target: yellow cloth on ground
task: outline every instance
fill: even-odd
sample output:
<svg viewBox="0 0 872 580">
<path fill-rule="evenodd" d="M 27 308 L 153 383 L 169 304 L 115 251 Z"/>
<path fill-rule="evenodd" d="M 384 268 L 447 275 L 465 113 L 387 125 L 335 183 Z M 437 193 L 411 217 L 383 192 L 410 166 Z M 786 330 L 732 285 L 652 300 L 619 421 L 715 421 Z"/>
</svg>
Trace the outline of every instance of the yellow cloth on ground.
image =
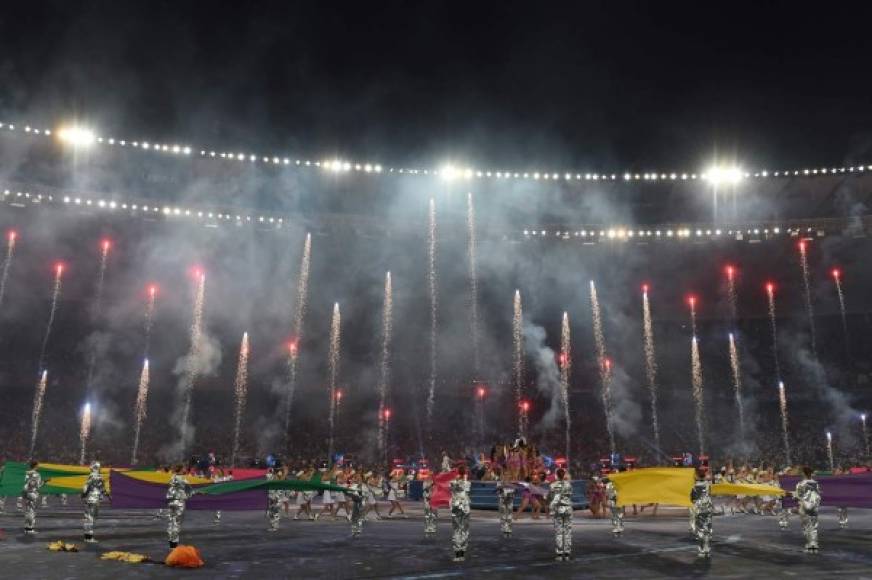
<svg viewBox="0 0 872 580">
<path fill-rule="evenodd" d="M 149 560 L 148 556 L 146 555 L 128 552 L 118 551 L 111 551 L 101 554 L 100 558 L 104 560 L 113 560 L 131 563 L 140 563 Z"/>
<path fill-rule="evenodd" d="M 617 492 L 617 502 L 619 506 L 654 503 L 687 507 L 691 506 L 690 493 L 695 481 L 694 468 L 644 468 L 608 475 L 609 479 L 613 482 Z"/>
<path fill-rule="evenodd" d="M 735 483 L 721 483 L 712 485 L 711 494 L 714 496 L 734 496 L 738 495 L 751 496 L 776 496 L 781 497 L 785 495 L 785 491 L 780 488 L 771 485 L 761 484 Z"/>
</svg>

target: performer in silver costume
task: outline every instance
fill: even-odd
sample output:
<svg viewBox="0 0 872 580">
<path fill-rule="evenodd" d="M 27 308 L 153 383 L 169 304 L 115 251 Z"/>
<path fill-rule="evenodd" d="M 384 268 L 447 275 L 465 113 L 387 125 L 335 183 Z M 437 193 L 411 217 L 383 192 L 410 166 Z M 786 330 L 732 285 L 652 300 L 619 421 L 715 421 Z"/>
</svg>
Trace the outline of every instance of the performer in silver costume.
<svg viewBox="0 0 872 580">
<path fill-rule="evenodd" d="M 95 543 L 94 532 L 95 523 L 99 513 L 100 502 L 105 498 L 109 498 L 104 481 L 100 473 L 100 463 L 95 461 L 90 467 L 90 473 L 86 482 L 83 486 L 81 495 L 84 506 L 83 522 L 84 536 L 84 541 L 88 543 Z"/>
<path fill-rule="evenodd" d="M 347 494 L 352 503 L 352 509 L 350 517 L 352 537 L 356 537 L 360 535 L 365 517 L 364 508 L 364 492 L 361 474 L 356 472 L 352 477 Z"/>
<path fill-rule="evenodd" d="M 168 520 L 167 529 L 168 543 L 171 550 L 178 546 L 182 520 L 186 506 L 186 502 L 193 494 L 192 490 L 182 473 L 182 467 L 179 465 L 174 468 L 172 476 L 170 480 L 166 498 L 168 502 Z"/>
<path fill-rule="evenodd" d="M 278 531 L 280 519 L 280 503 L 283 494 L 281 490 L 268 490 L 268 499 L 267 516 L 269 523 L 269 527 L 267 531 L 272 532 Z M 281 470 L 275 473 L 271 467 L 266 474 L 267 481 L 270 481 L 283 479 Z"/>
<path fill-rule="evenodd" d="M 505 537 L 510 537 L 512 533 L 514 502 L 516 491 L 516 487 L 508 480 L 505 472 L 498 473 L 499 479 L 496 488 L 496 492 L 498 495 L 498 502 L 501 530 Z"/>
<path fill-rule="evenodd" d="M 617 491 L 612 481 L 607 477 L 603 480 L 606 484 L 606 495 L 611 518 L 612 532 L 617 538 L 624 530 L 624 522 L 625 508 L 617 506 Z"/>
<path fill-rule="evenodd" d="M 437 524 L 436 524 L 438 515 L 437 510 L 432 507 L 431 502 L 433 490 L 433 482 L 432 478 L 428 478 L 423 483 L 423 494 L 424 516 L 424 532 L 426 537 L 431 537 L 436 534 L 437 528 Z"/>
<path fill-rule="evenodd" d="M 467 478 L 466 465 L 460 465 L 457 470 L 458 477 L 450 482 L 451 498 L 451 509 L 453 530 L 452 537 L 452 544 L 455 562 L 464 561 L 468 547 L 469 535 L 470 503 L 469 493 L 472 486 Z"/>
<path fill-rule="evenodd" d="M 39 491 L 44 484 L 43 480 L 37 470 L 38 463 L 35 461 L 30 461 L 29 468 L 25 475 L 25 480 L 21 496 L 24 515 L 24 534 L 36 534 L 36 511 L 40 496 Z"/>
<path fill-rule="evenodd" d="M 811 553 L 817 553 L 819 549 L 818 540 L 818 509 L 822 500 L 820 484 L 812 478 L 813 470 L 807 466 L 803 466 L 804 479 L 797 484 L 794 494 L 798 502 L 798 509 L 801 519 L 805 541 L 805 551 Z"/>
<path fill-rule="evenodd" d="M 841 529 L 846 529 L 848 526 L 848 507 L 839 507 L 837 509 L 838 519 L 839 525 Z"/>
<path fill-rule="evenodd" d="M 695 516 L 694 527 L 698 544 L 698 557 L 709 558 L 711 554 L 712 520 L 714 508 L 711 496 L 711 483 L 707 481 L 705 471 L 697 468 L 696 475 L 696 481 L 691 491 L 691 500 L 693 504 L 693 512 Z"/>
<path fill-rule="evenodd" d="M 557 479 L 549 485 L 549 507 L 554 523 L 556 561 L 570 561 L 572 549 L 572 517 L 573 513 L 572 498 L 572 486 L 563 468 L 558 468 L 555 473 Z"/>
</svg>

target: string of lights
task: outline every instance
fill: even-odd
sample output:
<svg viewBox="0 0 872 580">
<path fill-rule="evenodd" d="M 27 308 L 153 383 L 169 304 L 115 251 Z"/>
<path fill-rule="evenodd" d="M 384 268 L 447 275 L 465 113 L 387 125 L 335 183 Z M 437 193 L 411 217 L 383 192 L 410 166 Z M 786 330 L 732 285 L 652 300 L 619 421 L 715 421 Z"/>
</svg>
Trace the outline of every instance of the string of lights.
<svg viewBox="0 0 872 580">
<path fill-rule="evenodd" d="M 714 227 L 710 224 L 679 224 L 639 227 L 634 228 L 626 225 L 601 226 L 587 225 L 581 229 L 552 226 L 530 228 L 514 231 L 489 232 L 498 236 L 532 240 L 576 240 L 582 243 L 685 240 L 732 240 L 753 242 L 787 236 L 794 237 L 820 237 L 845 229 L 844 219 L 797 220 L 780 224 L 766 223 L 738 224 L 722 227 Z M 52 190 L 33 194 L 28 188 L 15 187 L 3 189 L 0 203 L 19 208 L 52 206 L 134 217 L 151 218 L 160 217 L 170 220 L 191 220 L 209 228 L 223 225 L 248 225 L 279 229 L 305 220 L 304 216 L 251 211 L 238 208 L 234 210 L 184 206 L 126 199 L 122 201 L 110 195 L 80 194 Z M 863 219 L 864 228 L 872 226 Z"/>
<path fill-rule="evenodd" d="M 106 146 L 183 157 L 195 157 L 233 162 L 244 162 L 269 166 L 309 168 L 335 173 L 358 172 L 369 174 L 393 174 L 431 176 L 450 181 L 457 180 L 489 179 L 504 180 L 614 182 L 706 181 L 714 185 L 735 185 L 747 179 L 806 177 L 872 172 L 872 164 L 831 167 L 822 167 L 771 171 L 766 169 L 750 171 L 737 166 L 714 166 L 699 172 L 571 172 L 500 170 L 489 170 L 446 164 L 436 168 L 392 167 L 373 162 L 359 162 L 337 159 L 309 159 L 216 150 L 175 143 L 171 144 L 142 140 L 133 140 L 102 136 L 87 128 L 75 126 L 63 127 L 55 131 L 24 125 L 0 122 L 0 131 L 18 135 L 46 138 L 55 137 L 63 143 L 75 147 Z"/>
</svg>

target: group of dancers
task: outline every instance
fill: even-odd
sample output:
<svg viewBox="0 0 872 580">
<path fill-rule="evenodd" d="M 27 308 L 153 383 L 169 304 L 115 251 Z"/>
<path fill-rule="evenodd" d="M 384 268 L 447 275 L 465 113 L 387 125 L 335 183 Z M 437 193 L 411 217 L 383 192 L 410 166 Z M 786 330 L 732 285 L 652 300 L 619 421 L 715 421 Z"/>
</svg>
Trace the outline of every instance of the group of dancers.
<svg viewBox="0 0 872 580">
<path fill-rule="evenodd" d="M 350 523 L 352 537 L 360 537 L 367 514 L 374 510 L 379 520 L 375 488 L 381 480 L 369 472 L 333 468 L 326 473 L 326 479 L 345 491 L 323 491 L 326 496 L 319 514 L 310 507 L 316 491 L 298 491 L 298 509 L 294 519 L 301 517 L 314 520 L 327 515 L 337 518 L 342 509 Z M 572 554 L 573 491 L 568 471 L 558 467 L 547 490 L 546 505 L 553 520 L 555 557 L 559 561 L 569 561 Z M 467 467 L 462 463 L 454 471 L 454 477 L 449 481 L 453 560 L 459 562 L 465 560 L 470 540 L 471 484 Z M 706 469 L 698 468 L 690 495 L 690 529 L 697 542 L 698 557 L 711 557 L 712 522 L 715 508 L 711 493 L 712 478 Z M 805 538 L 805 550 L 810 553 L 818 552 L 818 512 L 823 492 L 810 467 L 802 467 L 803 477 L 793 493 Z M 196 492 L 188 482 L 182 465 L 172 468 L 166 495 L 167 541 L 171 549 L 178 546 L 187 502 Z M 97 542 L 94 535 L 101 502 L 110 498 L 100 471 L 100 464 L 94 461 L 82 489 L 84 542 Z M 37 462 L 31 462 L 25 476 L 21 497 L 25 534 L 36 534 L 37 512 L 41 487 L 46 483 L 39 474 Z M 499 472 L 496 488 L 501 533 L 508 538 L 512 533 L 515 495 L 519 487 L 505 472 Z M 270 531 L 278 531 L 282 508 L 288 513 L 289 491 L 269 489 L 266 513 Z M 618 488 L 605 476 L 604 481 L 614 536 L 620 536 L 624 530 L 624 507 L 620 505 Z M 434 480 L 432 474 L 423 482 L 424 535 L 435 535 L 438 512 L 433 504 Z M 386 516 L 391 517 L 395 510 L 407 517 L 397 496 L 401 480 L 400 476 L 388 475 L 387 495 L 392 507 Z M 267 472 L 267 480 L 285 479 L 286 473 L 282 468 Z M 786 527 L 788 510 L 781 507 L 780 527 Z M 216 516 L 216 524 L 220 522 L 220 511 Z M 315 481 L 311 473 L 307 481 Z"/>
</svg>

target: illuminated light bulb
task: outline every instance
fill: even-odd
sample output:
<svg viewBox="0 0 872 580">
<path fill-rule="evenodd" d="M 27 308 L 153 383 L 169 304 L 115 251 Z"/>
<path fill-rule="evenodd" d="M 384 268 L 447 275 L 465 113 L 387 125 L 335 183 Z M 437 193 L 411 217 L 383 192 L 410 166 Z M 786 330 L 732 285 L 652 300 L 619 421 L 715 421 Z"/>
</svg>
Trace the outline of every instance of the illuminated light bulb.
<svg viewBox="0 0 872 580">
<path fill-rule="evenodd" d="M 95 134 L 90 129 L 74 126 L 59 129 L 57 133 L 58 137 L 61 141 L 76 147 L 86 147 L 91 145 L 95 142 L 96 138 Z"/>
</svg>

